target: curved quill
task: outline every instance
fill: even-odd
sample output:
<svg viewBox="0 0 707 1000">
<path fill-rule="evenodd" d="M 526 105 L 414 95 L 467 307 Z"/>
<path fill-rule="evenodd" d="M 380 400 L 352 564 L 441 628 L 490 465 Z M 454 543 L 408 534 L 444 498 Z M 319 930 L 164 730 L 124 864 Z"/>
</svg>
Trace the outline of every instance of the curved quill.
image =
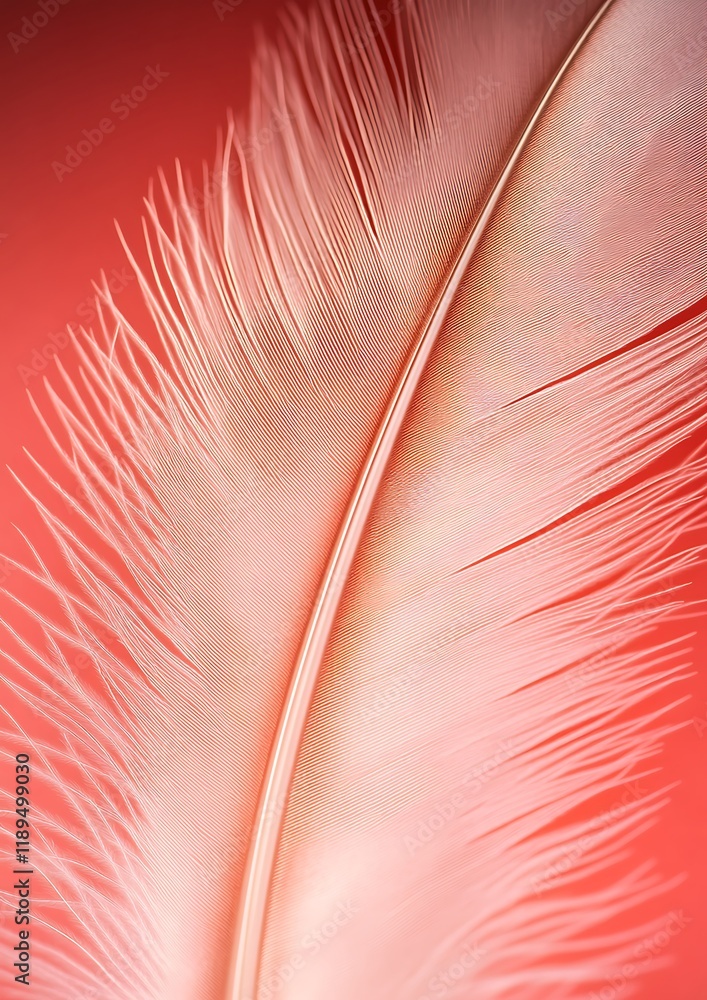
<svg viewBox="0 0 707 1000">
<path fill-rule="evenodd" d="M 602 981 L 631 950 L 634 932 L 621 914 L 667 885 L 626 863 L 629 847 L 667 799 L 661 787 L 627 802 L 616 821 L 596 833 L 594 803 L 645 768 L 669 729 L 670 685 L 684 674 L 685 648 L 671 630 L 645 637 L 674 606 L 647 602 L 697 558 L 685 535 L 699 523 L 704 459 L 689 450 L 704 417 L 704 261 L 699 204 L 700 66 L 693 66 L 675 91 L 664 86 L 673 52 L 696 30 L 698 11 L 686 0 L 677 20 L 625 0 L 579 7 L 557 25 L 538 3 L 399 5 L 387 28 L 370 8 L 340 5 L 286 21 L 287 46 L 263 55 L 249 127 L 268 127 L 272 144 L 253 167 L 243 127 L 232 125 L 217 169 L 225 184 L 199 218 L 189 182 L 179 174 L 176 199 L 163 182 L 169 230 L 150 197 L 146 233 L 151 278 L 139 275 L 161 348 L 150 348 L 106 296 L 105 344 L 88 337 L 80 346 L 84 382 L 70 381 L 47 428 L 83 495 L 54 479 L 70 515 L 37 501 L 73 573 L 73 583 L 39 563 L 34 577 L 61 605 L 39 621 L 49 641 L 15 630 L 16 691 L 54 719 L 58 737 L 34 751 L 65 805 L 46 819 L 68 850 L 43 845 L 41 863 L 50 887 L 41 996 L 200 999 L 439 996 L 560 997 Z M 76 651 L 96 664 L 87 684 L 77 682 Z M 648 97 L 616 83 L 618 71 L 645 82 Z M 43 707 L 57 675 L 68 690 Z M 568 872 L 557 865 L 566 848 L 578 854 Z"/>
<path fill-rule="evenodd" d="M 234 997 L 255 995 L 263 924 L 282 816 L 276 804 L 286 800 L 307 715 L 325 648 L 347 577 L 396 439 L 442 325 L 489 220 L 537 122 L 578 51 L 613 0 L 609 0 L 594 17 L 558 71 L 522 134 L 476 222 L 432 313 L 412 351 L 400 381 L 389 404 L 343 523 L 326 572 L 298 659 L 264 782 L 251 856 L 246 870 L 240 918 L 236 926 L 236 963 L 230 988 Z"/>
</svg>

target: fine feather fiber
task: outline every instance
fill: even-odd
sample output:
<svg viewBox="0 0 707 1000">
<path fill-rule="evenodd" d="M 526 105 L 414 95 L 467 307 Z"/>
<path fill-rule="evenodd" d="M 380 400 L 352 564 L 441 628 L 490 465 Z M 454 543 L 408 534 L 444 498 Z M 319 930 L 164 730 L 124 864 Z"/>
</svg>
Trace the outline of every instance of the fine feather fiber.
<svg viewBox="0 0 707 1000">
<path fill-rule="evenodd" d="M 6 597 L 7 728 L 20 731 L 53 798 L 35 819 L 35 867 L 42 877 L 33 991 L 36 1000 L 422 1000 L 580 1000 L 630 962 L 637 940 L 663 926 L 680 873 L 657 869 L 645 847 L 648 828 L 669 819 L 670 788 L 658 775 L 643 795 L 625 790 L 656 771 L 689 689 L 691 609 L 683 587 L 698 564 L 704 511 L 707 302 L 704 57 L 676 68 L 675 56 L 703 24 L 697 0 L 586 2 L 552 22 L 540 0 L 400 2 L 387 18 L 354 0 L 285 14 L 281 41 L 258 55 L 248 122 L 230 122 L 203 211 L 188 176 L 163 177 L 146 201 L 145 250 L 130 249 L 156 334 L 136 328 L 104 291 L 102 328 L 74 339 L 81 373 L 55 372 L 38 413 L 64 466 L 31 493 L 67 567 L 60 572 L 31 533 L 26 577 L 55 604 L 52 614 Z M 255 163 L 244 140 L 274 118 L 285 123 Z M 17 719 L 27 705 L 51 728 L 40 738 Z"/>
</svg>

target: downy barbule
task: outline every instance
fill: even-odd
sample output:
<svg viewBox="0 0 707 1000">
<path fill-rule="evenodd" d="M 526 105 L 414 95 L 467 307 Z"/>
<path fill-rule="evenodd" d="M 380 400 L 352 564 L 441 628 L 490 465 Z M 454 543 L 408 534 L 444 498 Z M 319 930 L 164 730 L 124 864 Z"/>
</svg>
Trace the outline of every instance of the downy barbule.
<svg viewBox="0 0 707 1000">
<path fill-rule="evenodd" d="M 101 326 L 75 336 L 76 374 L 58 363 L 37 412 L 62 463 L 36 455 L 45 485 L 29 489 L 44 523 L 24 527 L 30 552 L 21 575 L 43 598 L 5 597 L 6 746 L 28 748 L 34 782 L 52 793 L 33 813 L 33 997 L 42 1000 L 414 1000 L 436 996 L 482 1000 L 576 1000 L 623 976 L 628 994 L 671 950 L 636 951 L 666 926 L 682 873 L 654 863 L 648 827 L 670 821 L 670 789 L 661 773 L 661 750 L 689 715 L 693 581 L 702 545 L 707 330 L 705 49 L 689 46 L 704 24 L 699 0 L 546 4 L 546 0 L 401 0 L 386 7 L 343 1 L 284 13 L 281 39 L 260 47 L 247 120 L 230 120 L 205 188 L 179 170 L 159 176 L 146 201 L 145 248 L 126 248 L 145 295 L 147 321 L 135 322 L 104 295 Z M 1 932 L 11 947 L 18 929 L 8 921 Z"/>
</svg>

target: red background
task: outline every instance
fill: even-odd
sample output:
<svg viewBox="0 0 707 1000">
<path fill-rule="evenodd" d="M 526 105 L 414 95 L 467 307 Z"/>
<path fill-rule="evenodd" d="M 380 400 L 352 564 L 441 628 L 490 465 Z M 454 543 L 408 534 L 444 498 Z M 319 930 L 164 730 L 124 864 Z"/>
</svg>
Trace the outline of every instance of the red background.
<svg viewBox="0 0 707 1000">
<path fill-rule="evenodd" d="M 31 529 L 36 520 L 30 504 L 5 470 L 5 463 L 24 475 L 28 467 L 22 450 L 25 446 L 42 459 L 49 449 L 26 398 L 28 389 L 41 396 L 42 375 L 52 373 L 52 364 L 39 374 L 27 374 L 51 335 L 82 319 L 76 310 L 92 296 L 91 282 L 101 271 L 124 267 L 124 257 L 112 221 L 118 219 L 131 244 L 139 244 L 141 201 L 158 165 L 170 172 L 175 158 L 197 173 L 203 160 L 213 161 L 217 129 L 225 124 L 227 109 L 242 110 L 247 104 L 251 62 L 258 23 L 272 36 L 276 29 L 278 3 L 246 0 L 220 15 L 209 0 L 108 4 L 87 0 L 70 0 L 16 53 L 8 36 L 39 8 L 31 2 L 6 0 L 0 14 L 0 134 L 2 138 L 2 188 L 0 194 L 0 386 L 2 393 L 3 432 L 0 441 L 0 482 L 1 486 L 0 551 L 20 556 L 24 548 L 12 523 Z M 640 982 L 638 995 L 649 1000 L 701 1000 L 707 993 L 702 941 L 707 935 L 707 868 L 702 847 L 706 799 L 704 776 L 707 756 L 707 682 L 704 669 L 705 629 L 701 627 L 695 657 L 698 674 L 690 684 L 693 701 L 680 710 L 683 720 L 702 719 L 671 738 L 667 746 L 661 783 L 681 779 L 671 807 L 641 847 L 655 853 L 664 872 L 689 871 L 689 878 L 676 897 L 693 922 L 670 946 L 677 964 Z M 115 121 L 115 128 L 75 169 L 58 181 L 51 162 L 65 159 L 67 144 L 73 146 L 106 115 Z M 109 105 L 141 82 L 149 65 L 170 74 L 125 120 L 119 121 Z M 133 281 L 118 299 L 121 305 L 138 299 Z M 705 597 L 704 573 L 697 585 Z"/>
</svg>

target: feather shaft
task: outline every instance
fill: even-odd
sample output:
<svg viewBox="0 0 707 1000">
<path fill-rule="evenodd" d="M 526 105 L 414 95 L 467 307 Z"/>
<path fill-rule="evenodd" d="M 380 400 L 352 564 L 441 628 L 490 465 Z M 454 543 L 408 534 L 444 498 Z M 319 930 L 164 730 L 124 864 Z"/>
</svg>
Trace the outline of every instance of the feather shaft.
<svg viewBox="0 0 707 1000">
<path fill-rule="evenodd" d="M 423 372 L 468 267 L 523 152 L 558 86 L 614 0 L 607 0 L 586 27 L 555 74 L 519 138 L 470 233 L 466 243 L 417 342 L 388 407 L 343 522 L 320 589 L 297 662 L 268 765 L 255 824 L 255 833 L 246 867 L 239 914 L 236 922 L 232 965 L 227 994 L 228 1000 L 248 1000 L 255 995 L 268 895 L 284 816 L 284 804 L 291 786 L 298 752 L 326 646 L 346 581 L 388 461 Z"/>
</svg>

